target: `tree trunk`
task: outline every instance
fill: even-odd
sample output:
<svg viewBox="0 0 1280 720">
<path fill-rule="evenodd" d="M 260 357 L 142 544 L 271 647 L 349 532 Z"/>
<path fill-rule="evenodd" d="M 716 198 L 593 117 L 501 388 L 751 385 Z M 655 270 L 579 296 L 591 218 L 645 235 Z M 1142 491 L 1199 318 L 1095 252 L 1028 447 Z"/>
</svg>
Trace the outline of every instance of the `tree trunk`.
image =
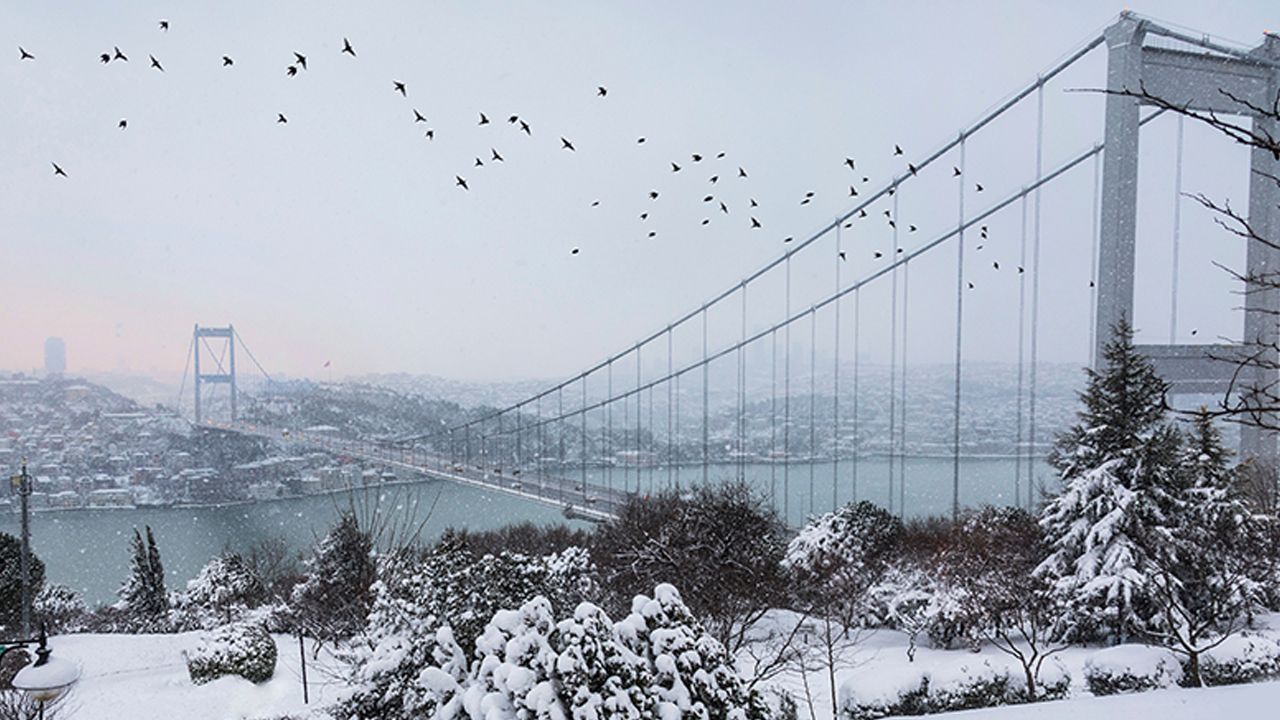
<svg viewBox="0 0 1280 720">
<path fill-rule="evenodd" d="M 1200 671 L 1199 652 L 1188 652 L 1188 659 L 1185 679 L 1189 687 L 1203 687 L 1204 685 Z"/>
<path fill-rule="evenodd" d="M 1032 671 L 1030 663 L 1024 664 L 1024 671 L 1027 688 L 1027 702 L 1035 702 L 1037 698 L 1037 690 L 1036 686 L 1035 675 Z"/>
</svg>

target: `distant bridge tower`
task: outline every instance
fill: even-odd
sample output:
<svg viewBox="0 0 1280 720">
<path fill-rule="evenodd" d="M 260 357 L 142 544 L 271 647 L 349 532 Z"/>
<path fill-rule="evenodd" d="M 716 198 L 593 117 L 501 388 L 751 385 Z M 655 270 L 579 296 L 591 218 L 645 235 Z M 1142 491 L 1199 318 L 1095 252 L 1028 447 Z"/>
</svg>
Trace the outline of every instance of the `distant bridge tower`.
<svg viewBox="0 0 1280 720">
<path fill-rule="evenodd" d="M 1268 34 L 1262 44 L 1246 54 L 1217 45 L 1205 38 L 1186 36 L 1143 20 L 1126 11 L 1104 34 L 1109 49 L 1107 87 L 1112 93 L 1145 91 L 1171 103 L 1226 115 L 1248 114 L 1246 108 L 1230 99 L 1227 93 L 1258 108 L 1270 108 L 1280 89 L 1280 37 Z M 1105 139 L 1101 204 L 1096 346 L 1094 350 L 1094 367 L 1101 366 L 1103 347 L 1111 338 L 1109 329 L 1122 318 L 1133 319 L 1140 101 L 1130 96 L 1110 94 L 1105 99 Z M 1242 357 L 1240 345 L 1144 344 L 1138 348 L 1153 360 L 1158 371 L 1171 386 L 1171 394 L 1224 393 L 1231 391 L 1237 364 L 1220 358 Z M 1242 338 L 1252 351 L 1262 349 L 1267 356 L 1236 379 L 1237 386 L 1272 387 L 1280 378 L 1276 372 L 1277 317 L 1280 310 L 1280 292 L 1270 289 L 1246 293 Z M 1249 182 L 1248 222 L 1259 237 L 1280 238 L 1280 189 L 1272 179 L 1280 175 L 1280 162 L 1263 150 L 1252 149 Z M 1240 456 L 1277 464 L 1276 434 L 1254 427 L 1242 427 Z M 1280 252 L 1255 239 L 1247 244 L 1246 275 L 1270 277 L 1280 270 Z M 1201 53 L 1143 44 L 1147 34 L 1167 36 L 1188 45 L 1203 48 Z M 1278 129 L 1273 119 L 1253 114 L 1253 131 L 1274 137 Z"/>
<path fill-rule="evenodd" d="M 225 327 L 202 327 L 196 324 L 193 333 L 194 383 L 194 412 L 196 425 L 202 424 L 202 385 L 208 383 L 229 385 L 230 393 L 230 414 L 232 423 L 237 420 L 236 355 L 235 357 L 236 341 L 235 332 L 232 324 Z M 225 339 L 227 343 L 228 364 L 224 367 L 220 358 L 210 355 L 216 366 L 217 373 L 201 373 L 201 354 L 202 346 L 208 348 L 205 342 L 207 338 Z"/>
</svg>

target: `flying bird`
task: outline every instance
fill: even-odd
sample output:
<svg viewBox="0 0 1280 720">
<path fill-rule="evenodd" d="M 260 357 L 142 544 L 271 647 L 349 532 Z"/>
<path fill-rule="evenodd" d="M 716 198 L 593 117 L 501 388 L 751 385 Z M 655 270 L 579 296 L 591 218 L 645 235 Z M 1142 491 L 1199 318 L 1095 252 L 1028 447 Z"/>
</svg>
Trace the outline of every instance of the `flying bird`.
<svg viewBox="0 0 1280 720">
<path fill-rule="evenodd" d="M 879 259 L 883 257 L 883 253 L 879 251 L 877 251 L 873 254 L 875 259 Z"/>
<path fill-rule="evenodd" d="M 703 198 L 703 202 L 710 202 L 715 198 L 711 195 L 708 195 Z"/>
<path fill-rule="evenodd" d="M 785 243 L 789 243 L 793 241 L 793 236 L 788 236 L 782 241 Z"/>
<path fill-rule="evenodd" d="M 648 237 L 651 238 L 656 237 L 657 234 L 656 231 L 651 231 L 648 233 Z"/>
<path fill-rule="evenodd" d="M 572 143 L 563 137 L 561 137 L 562 149 L 572 151 L 576 151 L 576 150 Z"/>
<path fill-rule="evenodd" d="M 162 72 L 164 71 L 164 69 L 157 59 L 153 55 L 149 56 L 150 60 L 150 66 Z"/>
<path fill-rule="evenodd" d="M 715 184 L 718 180 L 719 179 L 718 175 L 715 175 L 708 179 L 711 184 Z"/>
<path fill-rule="evenodd" d="M 1024 268 L 1021 266 L 1019 266 L 1018 269 L 1018 273 L 1020 274 L 1024 273 Z"/>
<path fill-rule="evenodd" d="M 730 212 L 729 211 L 726 205 L 723 201 L 719 201 L 719 206 L 720 208 L 723 213 L 727 214 Z"/>
<path fill-rule="evenodd" d="M 999 270 L 999 265 L 998 260 L 997 262 L 993 262 L 993 269 L 998 270 Z"/>
<path fill-rule="evenodd" d="M 957 177 L 961 175 L 962 174 L 959 168 L 955 166 L 953 166 L 953 177 Z"/>
<path fill-rule="evenodd" d="M 23 47 L 19 46 L 20 54 L 20 60 L 34 60 L 35 56 L 24 49 Z"/>
<path fill-rule="evenodd" d="M 465 179 L 460 176 L 455 176 L 456 180 L 455 184 L 465 190 L 469 190 L 468 184 Z"/>
<path fill-rule="evenodd" d="M 846 157 L 844 164 L 849 167 L 850 171 L 855 169 L 855 161 L 851 158 Z"/>
<path fill-rule="evenodd" d="M 655 190 L 653 190 L 649 192 L 649 198 L 652 200 L 656 200 L 659 196 L 659 192 Z"/>
<path fill-rule="evenodd" d="M 404 83 L 397 81 L 393 81 L 393 91 L 402 93 L 402 97 L 407 97 L 406 91 L 406 87 Z"/>
<path fill-rule="evenodd" d="M 576 255 L 580 252 L 579 248 L 575 246 L 571 250 L 571 255 Z"/>
<path fill-rule="evenodd" d="M 163 19 L 158 22 L 159 28 L 163 31 L 167 31 L 169 28 L 169 21 Z"/>
<path fill-rule="evenodd" d="M 427 120 L 416 108 L 413 110 L 414 114 L 414 123 L 421 122 L 426 122 Z"/>
<path fill-rule="evenodd" d="M 838 256 L 842 262 L 847 260 L 846 254 L 843 250 L 838 252 Z"/>
<path fill-rule="evenodd" d="M 434 129 L 428 129 L 425 133 L 425 137 L 429 140 L 434 140 Z"/>
<path fill-rule="evenodd" d="M 68 177 L 64 170 L 56 163 L 51 163 L 54 171 L 55 176 L 59 176 Z"/>
<path fill-rule="evenodd" d="M 754 198 L 750 198 L 750 207 L 758 207 L 758 203 Z"/>
<path fill-rule="evenodd" d="M 125 129 L 127 126 L 127 119 L 121 119 L 118 123 L 118 127 L 121 129 Z"/>
<path fill-rule="evenodd" d="M 276 122 L 279 124 L 283 124 L 288 122 L 286 116 L 282 113 L 278 113 Z"/>
<path fill-rule="evenodd" d="M 738 169 L 738 177 L 747 179 L 748 175 L 744 168 L 740 166 Z"/>
<path fill-rule="evenodd" d="M 508 121 L 510 124 L 514 124 L 518 122 L 519 118 L 517 115 L 513 115 L 509 116 Z"/>
<path fill-rule="evenodd" d="M 297 67 L 294 65 L 289 65 L 286 71 L 288 76 L 296 76 L 297 72 Z"/>
<path fill-rule="evenodd" d="M 479 115 L 479 120 L 478 125 L 485 125 L 490 123 L 490 121 L 482 111 Z"/>
<path fill-rule="evenodd" d="M 520 128 L 527 135 L 531 136 L 531 130 L 529 124 L 522 120 L 519 122 Z"/>
<path fill-rule="evenodd" d="M 124 55 L 117 46 L 113 46 L 113 59 L 127 62 L 128 60 L 127 56 Z"/>
<path fill-rule="evenodd" d="M 673 162 L 671 163 L 672 171 L 673 172 L 679 172 L 681 168 L 682 167 L 677 164 Z"/>
<path fill-rule="evenodd" d="M 637 144 L 642 144 L 646 142 L 646 138 L 640 136 L 637 140 Z"/>
<path fill-rule="evenodd" d="M 810 191 L 806 192 L 804 197 L 806 198 L 810 198 L 814 197 L 815 193 L 813 191 Z"/>
<path fill-rule="evenodd" d="M 691 155 L 693 162 L 699 162 L 703 159 L 701 155 L 695 153 Z"/>
<path fill-rule="evenodd" d="M 974 285 L 972 282 L 967 282 L 969 291 L 974 289 Z"/>
<path fill-rule="evenodd" d="M 722 151 L 718 153 L 717 154 L 717 159 L 722 159 L 725 157 L 726 153 Z"/>
<path fill-rule="evenodd" d="M 861 209 L 859 213 L 859 217 L 862 218 L 866 218 L 867 216 L 865 209 Z"/>
<path fill-rule="evenodd" d="M 903 154 L 903 151 L 899 145 L 895 144 L 894 149 L 894 153 L 892 153 L 896 156 L 899 156 Z"/>
<path fill-rule="evenodd" d="M 908 163 L 908 169 L 911 175 L 914 176 L 917 174 L 917 169 L 913 164 L 909 163 Z"/>
<path fill-rule="evenodd" d="M 915 232 L 917 231 L 917 227 L 915 225 L 911 224 L 909 226 L 909 232 Z"/>
<path fill-rule="evenodd" d="M 231 66 L 235 63 L 230 56 L 223 55 L 222 58 L 222 64 L 224 67 Z"/>
<path fill-rule="evenodd" d="M 1193 329 L 1190 334 L 1193 336 L 1195 336 L 1196 335 L 1198 331 L 1197 329 Z"/>
<path fill-rule="evenodd" d="M 477 167 L 482 167 L 484 164 L 482 160 L 478 157 L 476 157 L 474 161 L 474 166 Z"/>
<path fill-rule="evenodd" d="M 858 196 L 858 193 L 855 187 L 856 186 L 851 185 L 850 187 L 849 185 L 850 195 L 851 197 L 855 197 Z"/>
<path fill-rule="evenodd" d="M 111 58 L 110 54 L 106 53 L 102 53 L 100 56 L 100 62 L 105 64 L 110 62 Z"/>
<path fill-rule="evenodd" d="M 890 219 L 887 224 L 892 228 L 896 228 L 896 225 L 894 220 Z"/>
<path fill-rule="evenodd" d="M 341 52 L 351 55 L 352 57 L 356 57 L 356 53 L 350 43 L 348 39 L 344 37 L 343 40 L 343 47 Z"/>
<path fill-rule="evenodd" d="M 812 199 L 807 197 L 801 201 L 799 205 L 806 205 L 811 203 Z"/>
<path fill-rule="evenodd" d="M 498 162 L 504 162 L 504 158 L 493 148 L 491 148 L 492 160 Z"/>
<path fill-rule="evenodd" d="M 607 88 L 603 86 L 597 86 L 597 96 L 601 97 L 605 97 L 607 94 Z"/>
<path fill-rule="evenodd" d="M 701 221 L 701 225 L 705 225 L 704 226 L 709 224 L 709 218 L 705 218 Z"/>
<path fill-rule="evenodd" d="M 295 51 L 293 53 L 295 57 L 296 62 L 303 70 L 307 70 L 307 60 L 305 56 Z"/>
<path fill-rule="evenodd" d="M 599 200 L 596 200 L 591 203 L 591 207 L 597 207 L 601 204 Z"/>
<path fill-rule="evenodd" d="M 639 218 L 643 221 L 643 220 L 647 220 L 649 213 L 645 212 L 640 214 Z"/>
<path fill-rule="evenodd" d="M 761 224 L 755 217 L 751 217 L 751 229 L 763 228 Z"/>
<path fill-rule="evenodd" d="M 983 192 L 984 188 L 981 184 L 976 184 L 976 192 Z"/>
</svg>

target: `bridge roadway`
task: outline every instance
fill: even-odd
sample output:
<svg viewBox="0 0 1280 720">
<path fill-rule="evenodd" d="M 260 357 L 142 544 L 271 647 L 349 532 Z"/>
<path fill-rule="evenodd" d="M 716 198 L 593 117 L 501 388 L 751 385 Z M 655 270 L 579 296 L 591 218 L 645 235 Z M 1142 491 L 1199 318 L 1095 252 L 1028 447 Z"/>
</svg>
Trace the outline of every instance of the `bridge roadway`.
<svg viewBox="0 0 1280 720">
<path fill-rule="evenodd" d="M 319 433 L 250 424 L 207 421 L 201 425 L 208 428 L 265 438 L 291 445 L 298 445 L 420 474 L 428 478 L 438 479 L 507 494 L 560 508 L 568 518 L 602 522 L 613 518 L 620 507 L 634 494 L 553 474 L 525 472 L 473 464 L 469 467 L 412 447 L 400 447 L 370 440 L 356 440 Z"/>
</svg>

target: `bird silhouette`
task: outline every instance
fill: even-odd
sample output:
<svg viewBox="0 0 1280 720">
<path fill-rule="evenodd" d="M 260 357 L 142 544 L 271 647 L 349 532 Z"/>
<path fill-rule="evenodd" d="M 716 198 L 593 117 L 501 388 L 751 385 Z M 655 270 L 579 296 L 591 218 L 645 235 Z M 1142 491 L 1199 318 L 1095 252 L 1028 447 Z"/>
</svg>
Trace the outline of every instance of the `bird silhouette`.
<svg viewBox="0 0 1280 720">
<path fill-rule="evenodd" d="M 424 136 L 429 140 L 434 140 L 434 130 L 429 128 L 426 131 Z"/>
<path fill-rule="evenodd" d="M 492 160 L 498 162 L 504 162 L 504 158 L 493 148 L 491 148 Z"/>
<path fill-rule="evenodd" d="M 1018 273 L 1020 274 L 1024 273 L 1024 269 L 1022 266 L 1018 266 Z"/>
<path fill-rule="evenodd" d="M 649 192 L 649 198 L 652 200 L 656 200 L 659 196 L 659 192 L 655 190 L 653 190 Z"/>
<path fill-rule="evenodd" d="M 596 200 L 591 203 L 591 207 L 597 207 L 601 204 L 599 200 Z"/>
<path fill-rule="evenodd" d="M 894 220 L 890 219 L 887 224 L 892 228 L 896 228 L 896 225 Z"/>
<path fill-rule="evenodd" d="M 643 220 L 647 220 L 649 213 L 645 212 L 640 214 L 639 218 L 643 221 Z"/>
<path fill-rule="evenodd" d="M 699 162 L 703 159 L 701 155 L 696 153 L 691 155 L 693 162 Z"/>
<path fill-rule="evenodd" d="M 578 255 L 580 251 L 578 247 L 573 247 L 571 250 L 571 255 Z"/>
<path fill-rule="evenodd" d="M 814 191 L 809 191 L 807 192 L 806 192 L 804 197 L 807 198 L 813 198 L 815 194 Z"/>
<path fill-rule="evenodd" d="M 607 94 L 607 88 L 603 86 L 597 86 L 597 96 L 601 97 L 605 97 Z"/>
<path fill-rule="evenodd" d="M 405 84 L 401 82 L 393 80 L 393 92 L 400 92 L 402 95 L 402 97 L 407 97 L 406 88 Z"/>
<path fill-rule="evenodd" d="M 297 67 L 293 65 L 289 65 L 286 71 L 288 76 L 296 76 L 297 72 Z"/>
<path fill-rule="evenodd" d="M 850 171 L 855 169 L 855 161 L 851 158 L 846 157 L 844 164 L 849 167 Z"/>
<path fill-rule="evenodd" d="M 953 177 L 957 177 L 961 175 L 962 174 L 959 168 L 955 166 L 953 166 Z"/>
<path fill-rule="evenodd" d="M 858 196 L 858 193 L 855 187 L 856 186 L 851 185 L 850 187 L 849 185 L 850 195 L 851 197 L 855 197 Z"/>
<path fill-rule="evenodd" d="M 460 176 L 455 176 L 456 180 L 455 184 L 465 190 L 469 190 L 469 188 L 466 180 Z"/>
<path fill-rule="evenodd" d="M 738 177 L 747 179 L 748 175 L 744 168 L 740 166 L 738 169 Z"/>
<path fill-rule="evenodd" d="M 519 117 L 516 115 L 511 115 L 508 119 L 509 124 L 515 124 L 519 121 Z"/>
<path fill-rule="evenodd" d="M 276 122 L 279 124 L 287 123 L 288 121 L 286 117 L 283 113 L 278 113 L 277 120 Z"/>
<path fill-rule="evenodd" d="M 562 149 L 572 151 L 576 151 L 574 145 L 569 141 L 563 137 L 561 137 Z"/>
<path fill-rule="evenodd" d="M 701 225 L 708 225 L 710 221 L 706 218 L 705 218 L 701 221 Z"/>
<path fill-rule="evenodd" d="M 999 270 L 999 265 L 998 261 L 994 262 L 993 263 L 993 269 L 998 270 Z"/>
<path fill-rule="evenodd" d="M 867 216 L 865 209 L 863 209 L 859 211 L 859 217 L 862 218 L 866 218 Z"/>
<path fill-rule="evenodd" d="M 986 246 L 979 244 L 976 248 L 977 251 L 981 251 Z"/>
<path fill-rule="evenodd" d="M 20 60 L 34 60 L 35 56 L 24 49 L 23 47 L 19 46 L 20 54 Z"/>
<path fill-rule="evenodd" d="M 883 257 L 883 253 L 878 251 L 877 250 L 874 254 L 874 259 L 879 259 Z"/>
<path fill-rule="evenodd" d="M 55 176 L 68 177 L 67 173 L 56 163 L 51 163 L 54 171 Z"/>
<path fill-rule="evenodd" d="M 762 226 L 758 219 L 752 216 L 751 221 L 751 228 L 754 229 L 758 228 L 762 228 Z"/>
<path fill-rule="evenodd" d="M 305 56 L 295 51 L 293 53 L 295 57 L 296 62 L 303 70 L 307 70 L 307 60 Z"/>
<path fill-rule="evenodd" d="M 722 201 L 720 201 L 719 206 L 722 212 L 728 215 L 729 211 L 726 204 Z"/>
<path fill-rule="evenodd" d="M 520 128 L 527 135 L 531 136 L 531 129 L 528 123 L 522 120 L 519 122 Z"/>
<path fill-rule="evenodd" d="M 127 119 L 121 119 L 118 123 L 118 128 L 123 129 L 127 128 Z"/>
<path fill-rule="evenodd" d="M 974 285 L 971 281 L 967 283 L 969 291 L 974 289 Z"/>
<path fill-rule="evenodd" d="M 426 122 L 427 120 L 416 108 L 413 110 L 414 114 L 414 123 L 421 122 Z"/>
<path fill-rule="evenodd" d="M 651 238 L 656 237 L 657 234 L 656 231 L 651 231 L 648 233 L 648 237 Z"/>
<path fill-rule="evenodd" d="M 709 178 L 709 183 L 713 184 L 717 183 L 719 178 L 718 175 L 716 175 Z"/>
<path fill-rule="evenodd" d="M 490 124 L 490 121 L 482 111 L 479 115 L 478 125 L 483 125 Z"/>
<path fill-rule="evenodd" d="M 793 241 L 793 236 L 788 236 L 782 241 L 785 243 L 789 243 Z"/>
<path fill-rule="evenodd" d="M 983 192 L 984 188 L 981 184 L 976 184 L 976 192 Z"/>
<path fill-rule="evenodd" d="M 1089 284 L 1090 289 L 1095 287 L 1095 282 L 1091 280 Z"/>
<path fill-rule="evenodd" d="M 474 161 L 474 166 L 477 167 L 482 167 L 484 163 L 483 163 L 481 159 L 477 157 Z"/>
<path fill-rule="evenodd" d="M 894 153 L 892 153 L 896 156 L 902 155 L 903 151 L 900 146 L 895 144 L 894 149 Z"/>
<path fill-rule="evenodd" d="M 750 198 L 750 207 L 758 207 L 758 203 L 754 198 Z"/>
<path fill-rule="evenodd" d="M 169 22 L 163 19 L 158 22 L 159 28 L 163 31 L 168 31 L 169 27 Z"/>
<path fill-rule="evenodd" d="M 639 137 L 637 140 L 637 144 L 643 144 L 647 141 L 645 137 Z"/>
<path fill-rule="evenodd" d="M 804 198 L 800 203 L 800 205 L 807 205 L 811 203 L 813 199 L 809 198 Z"/>
<path fill-rule="evenodd" d="M 164 69 L 158 60 L 157 60 L 153 55 L 149 56 L 150 60 L 150 66 L 162 72 L 164 71 Z"/>
<path fill-rule="evenodd" d="M 912 164 L 908 162 L 908 167 L 909 173 L 913 176 L 917 175 L 917 168 Z"/>
<path fill-rule="evenodd" d="M 913 233 L 917 231 L 917 227 L 915 225 L 911 224 L 909 226 L 909 232 Z"/>
<path fill-rule="evenodd" d="M 352 57 L 356 57 L 356 53 L 353 48 L 348 39 L 344 37 L 343 40 L 343 47 L 341 52 L 351 55 Z"/>
<path fill-rule="evenodd" d="M 722 151 L 717 153 L 717 159 L 722 159 L 726 156 L 725 152 Z"/>
<path fill-rule="evenodd" d="M 100 56 L 100 62 L 105 64 L 110 62 L 111 58 L 110 54 L 106 53 L 102 53 Z"/>
<path fill-rule="evenodd" d="M 671 163 L 672 171 L 673 172 L 678 172 L 681 170 L 681 166 L 673 162 Z"/>
<path fill-rule="evenodd" d="M 891 217 L 891 211 L 887 209 L 886 208 L 883 212 L 884 216 L 888 218 L 889 217 Z"/>
<path fill-rule="evenodd" d="M 843 251 L 839 251 L 838 256 L 841 261 L 845 261 L 847 260 L 846 253 Z"/>
<path fill-rule="evenodd" d="M 703 198 L 703 203 L 710 202 L 715 198 L 712 195 L 708 195 Z"/>
<path fill-rule="evenodd" d="M 224 55 L 222 58 L 222 64 L 224 67 L 231 66 L 235 63 L 232 58 L 228 56 Z"/>
<path fill-rule="evenodd" d="M 1192 337 L 1193 336 L 1197 335 L 1198 331 L 1197 329 L 1193 329 L 1190 333 Z"/>
</svg>

